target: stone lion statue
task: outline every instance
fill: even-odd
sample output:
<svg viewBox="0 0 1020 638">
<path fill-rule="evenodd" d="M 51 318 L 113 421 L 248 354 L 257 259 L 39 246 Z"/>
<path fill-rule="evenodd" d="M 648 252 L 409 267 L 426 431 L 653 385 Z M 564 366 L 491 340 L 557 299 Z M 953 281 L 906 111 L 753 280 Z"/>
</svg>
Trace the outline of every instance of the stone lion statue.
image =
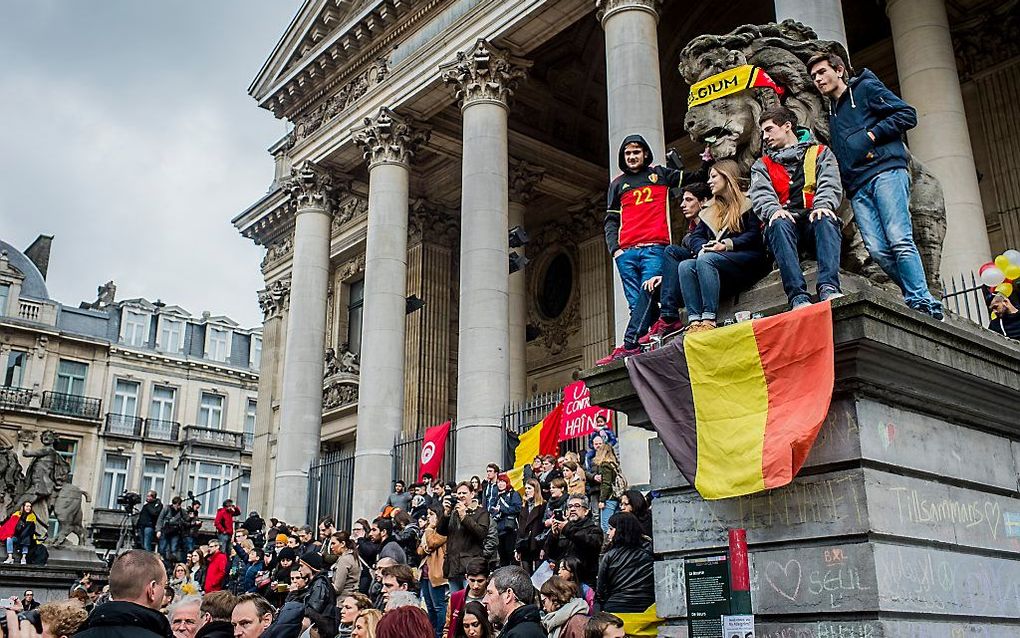
<svg viewBox="0 0 1020 638">
<path fill-rule="evenodd" d="M 681 52 L 678 69 L 686 82 L 692 85 L 699 81 L 737 66 L 751 64 L 761 68 L 786 90 L 781 103 L 796 113 L 802 126 L 809 128 L 819 142 L 829 143 L 828 104 L 815 89 L 806 69 L 807 60 L 819 52 L 836 53 L 849 64 L 849 58 L 844 47 L 838 42 L 818 40 L 813 30 L 796 21 L 787 20 L 780 24 L 744 25 L 724 35 L 702 35 L 692 40 Z M 690 108 L 685 118 L 685 129 L 694 141 L 708 148 L 715 159 L 731 158 L 737 161 L 745 175 L 749 175 L 751 165 L 762 152 L 761 133 L 756 120 L 763 110 L 781 100 L 771 89 L 754 89 L 724 97 Z M 913 158 L 909 167 L 913 179 L 911 209 L 914 235 L 931 288 L 935 291 L 941 290 L 938 274 L 946 225 L 945 206 L 941 187 L 937 179 Z M 848 223 L 845 227 L 849 242 L 842 266 L 848 270 L 868 276 L 880 282 L 887 282 L 889 278 L 870 260 L 854 224 Z M 846 201 L 840 212 L 845 221 L 850 221 L 853 212 Z"/>
</svg>

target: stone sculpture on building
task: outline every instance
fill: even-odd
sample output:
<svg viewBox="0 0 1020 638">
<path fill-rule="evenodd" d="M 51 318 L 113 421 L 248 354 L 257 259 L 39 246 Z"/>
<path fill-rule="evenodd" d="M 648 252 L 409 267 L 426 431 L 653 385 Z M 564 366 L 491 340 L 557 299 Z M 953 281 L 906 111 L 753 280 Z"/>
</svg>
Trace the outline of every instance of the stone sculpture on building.
<svg viewBox="0 0 1020 638">
<path fill-rule="evenodd" d="M 22 490 L 15 503 L 30 501 L 39 520 L 45 523 L 48 522 L 52 502 L 57 485 L 67 482 L 70 474 L 70 465 L 57 451 L 53 445 L 57 437 L 52 430 L 44 430 L 40 436 L 41 447 L 34 450 L 25 450 L 22 455 L 32 459 L 26 472 Z"/>
<path fill-rule="evenodd" d="M 780 24 L 744 25 L 724 35 L 702 35 L 692 40 L 681 52 L 678 70 L 689 85 L 740 65 L 751 64 L 764 70 L 786 90 L 782 103 L 796 113 L 801 124 L 810 130 L 820 142 L 829 143 L 828 106 L 815 89 L 805 67 L 809 58 L 819 52 L 832 52 L 849 61 L 845 48 L 839 42 L 818 40 L 815 32 L 797 21 L 787 20 Z M 725 96 L 690 108 L 685 118 L 685 129 L 694 141 L 706 147 L 715 159 L 732 158 L 739 163 L 744 174 L 749 174 L 751 164 L 761 153 L 761 134 L 756 120 L 764 109 L 777 103 L 779 99 L 771 89 L 756 89 Z M 931 288 L 939 290 L 939 274 L 943 241 L 946 231 L 946 212 L 942 189 L 937 179 L 919 162 L 912 158 L 910 166 L 912 181 L 911 211 L 914 235 Z M 846 233 L 851 247 L 844 256 L 843 268 L 866 275 L 878 281 L 889 281 L 869 258 L 854 224 L 846 224 Z M 847 201 L 839 212 L 846 222 L 852 218 L 852 209 Z"/>
<path fill-rule="evenodd" d="M 91 502 L 89 494 L 71 483 L 63 483 L 56 486 L 51 513 L 58 523 L 58 532 L 53 541 L 53 545 L 59 546 L 64 544 L 71 533 L 77 537 L 77 545 L 84 546 L 88 540 L 83 522 L 82 501 L 83 496 L 87 502 Z"/>
<path fill-rule="evenodd" d="M 0 518 L 6 518 L 7 514 L 14 509 L 15 498 L 21 492 L 24 481 L 23 470 L 13 446 L 0 439 Z"/>
</svg>

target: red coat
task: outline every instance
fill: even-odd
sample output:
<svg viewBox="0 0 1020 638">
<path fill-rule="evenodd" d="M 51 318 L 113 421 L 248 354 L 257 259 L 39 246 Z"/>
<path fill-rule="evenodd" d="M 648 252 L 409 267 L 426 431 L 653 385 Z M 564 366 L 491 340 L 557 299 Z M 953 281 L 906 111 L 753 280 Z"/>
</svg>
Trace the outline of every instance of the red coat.
<svg viewBox="0 0 1020 638">
<path fill-rule="evenodd" d="M 209 556 L 207 569 L 203 588 L 205 593 L 209 593 L 223 590 L 228 574 L 228 560 L 226 554 L 221 551 L 217 551 Z"/>
<path fill-rule="evenodd" d="M 13 536 L 20 516 L 20 510 L 13 513 L 0 527 L 0 541 L 5 541 Z"/>
<path fill-rule="evenodd" d="M 233 517 L 240 513 L 236 507 L 227 508 L 222 506 L 216 513 L 214 521 L 214 526 L 218 533 L 233 536 L 234 526 L 234 522 Z M 230 542 L 234 542 L 232 538 Z"/>
</svg>

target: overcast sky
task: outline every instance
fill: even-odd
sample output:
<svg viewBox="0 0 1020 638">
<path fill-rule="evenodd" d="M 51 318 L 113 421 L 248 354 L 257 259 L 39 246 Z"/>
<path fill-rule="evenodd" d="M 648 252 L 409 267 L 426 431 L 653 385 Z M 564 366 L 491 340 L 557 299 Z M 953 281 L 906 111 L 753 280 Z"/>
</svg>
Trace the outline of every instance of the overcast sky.
<svg viewBox="0 0 1020 638">
<path fill-rule="evenodd" d="M 286 132 L 285 124 L 257 106 L 246 90 L 299 8 L 302 0 L 0 0 L 0 171 L 0 238 L 24 250 L 39 234 L 55 235 L 47 280 L 50 296 L 68 305 L 95 298 L 97 285 L 113 279 L 119 299 L 142 297 L 182 306 L 197 316 L 204 310 L 228 315 L 248 328 L 262 323 L 255 292 L 263 286 L 259 270 L 262 249 L 238 235 L 229 220 L 265 193 L 272 178 L 272 159 L 265 150 Z"/>
</svg>

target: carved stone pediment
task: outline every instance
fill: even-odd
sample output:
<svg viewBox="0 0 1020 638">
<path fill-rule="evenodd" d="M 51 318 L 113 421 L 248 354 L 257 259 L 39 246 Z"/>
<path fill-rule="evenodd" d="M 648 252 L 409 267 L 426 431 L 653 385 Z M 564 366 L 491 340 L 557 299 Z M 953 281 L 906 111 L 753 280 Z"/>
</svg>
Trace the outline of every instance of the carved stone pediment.
<svg viewBox="0 0 1020 638">
<path fill-rule="evenodd" d="M 385 80 L 389 72 L 388 64 L 386 58 L 380 58 L 359 72 L 333 92 L 328 98 L 311 111 L 297 118 L 294 123 L 293 136 L 293 142 L 297 142 L 309 136 L 359 102 L 369 89 Z"/>
<path fill-rule="evenodd" d="M 357 403 L 359 394 L 359 379 L 356 375 L 338 374 L 324 379 L 323 390 L 323 412 L 346 407 Z"/>
</svg>

